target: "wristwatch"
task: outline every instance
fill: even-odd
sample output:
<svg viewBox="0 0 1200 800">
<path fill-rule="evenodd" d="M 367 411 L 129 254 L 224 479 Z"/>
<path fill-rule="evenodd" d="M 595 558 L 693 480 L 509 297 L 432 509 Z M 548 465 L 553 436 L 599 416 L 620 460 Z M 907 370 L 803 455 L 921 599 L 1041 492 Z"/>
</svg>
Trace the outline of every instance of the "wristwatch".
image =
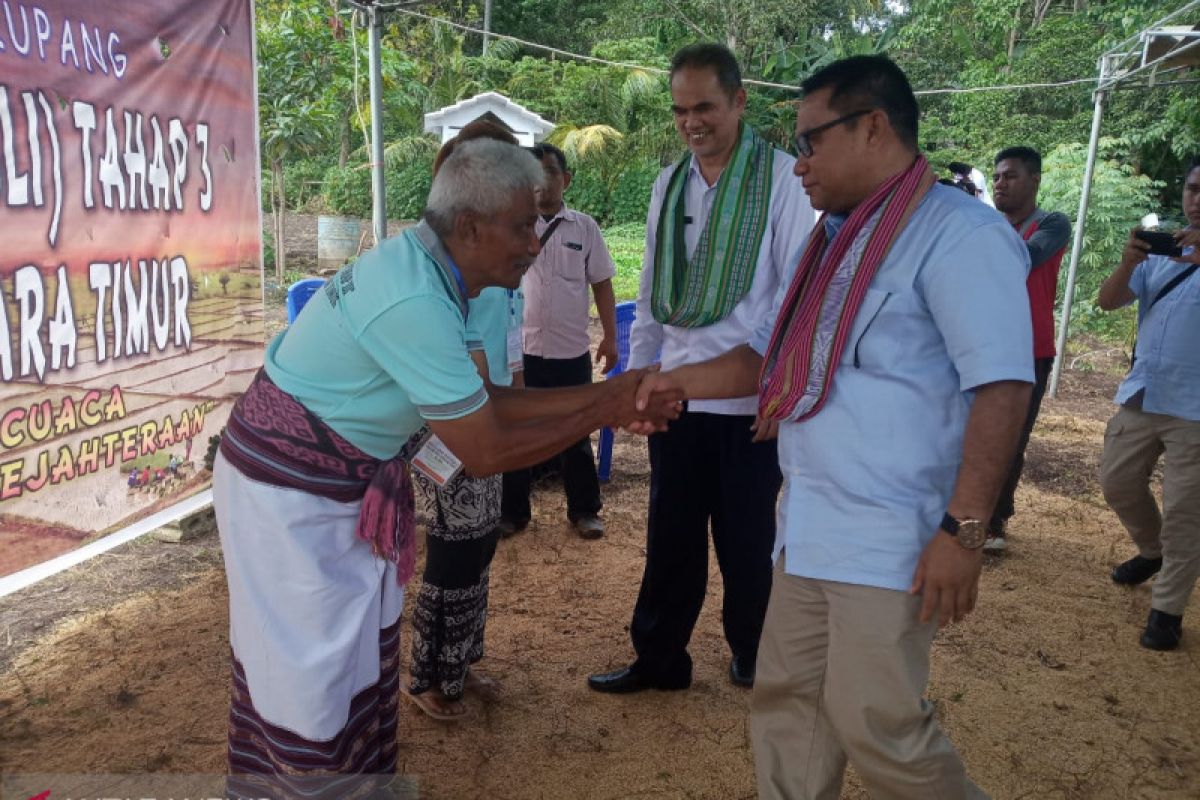
<svg viewBox="0 0 1200 800">
<path fill-rule="evenodd" d="M 985 543 L 987 533 L 985 524 L 980 520 L 972 518 L 957 519 L 947 512 L 943 516 L 940 527 L 950 535 L 956 538 L 962 547 L 969 550 L 979 549 Z"/>
</svg>

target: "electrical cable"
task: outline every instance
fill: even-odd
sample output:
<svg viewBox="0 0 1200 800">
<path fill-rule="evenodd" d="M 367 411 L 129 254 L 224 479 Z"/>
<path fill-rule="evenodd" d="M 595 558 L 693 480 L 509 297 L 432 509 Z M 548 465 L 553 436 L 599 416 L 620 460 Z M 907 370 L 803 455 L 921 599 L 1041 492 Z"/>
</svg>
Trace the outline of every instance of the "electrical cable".
<svg viewBox="0 0 1200 800">
<path fill-rule="evenodd" d="M 617 61 L 572 52 L 489 30 L 488 35 L 495 39 L 507 40 L 525 47 L 580 61 L 638 71 L 668 74 L 668 70 L 662 68 Z M 933 89 L 914 90 L 914 95 L 960 94 L 995 91 L 1063 87 L 1096 82 L 1096 78 L 1079 78 L 1055 82 L 1043 82 L 975 87 L 952 87 Z M 468 33 L 482 35 L 483 31 L 479 28 L 426 14 L 398 5 L 389 6 L 377 5 L 377 10 L 393 12 L 458 29 Z M 742 83 L 761 87 L 796 91 L 798 86 L 746 78 Z"/>
</svg>

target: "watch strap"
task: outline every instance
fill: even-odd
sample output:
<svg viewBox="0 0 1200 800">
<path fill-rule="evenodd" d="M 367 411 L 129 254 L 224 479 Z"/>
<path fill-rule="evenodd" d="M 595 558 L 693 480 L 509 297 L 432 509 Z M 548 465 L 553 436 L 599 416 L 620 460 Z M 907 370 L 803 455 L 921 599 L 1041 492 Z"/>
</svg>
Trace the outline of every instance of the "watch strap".
<svg viewBox="0 0 1200 800">
<path fill-rule="evenodd" d="M 960 526 L 959 521 L 947 512 L 943 514 L 943 515 L 940 525 L 941 529 L 952 536 L 957 536 Z"/>
</svg>

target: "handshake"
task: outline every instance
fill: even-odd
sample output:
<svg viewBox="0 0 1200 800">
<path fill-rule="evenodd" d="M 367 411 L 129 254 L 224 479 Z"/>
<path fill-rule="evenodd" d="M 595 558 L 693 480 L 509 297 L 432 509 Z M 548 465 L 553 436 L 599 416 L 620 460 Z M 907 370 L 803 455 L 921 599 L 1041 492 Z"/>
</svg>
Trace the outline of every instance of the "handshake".
<svg viewBox="0 0 1200 800">
<path fill-rule="evenodd" d="M 707 379 L 691 365 L 664 372 L 657 365 L 644 369 L 628 371 L 604 383 L 608 406 L 604 424 L 610 427 L 620 427 L 634 434 L 645 435 L 665 431 L 669 423 L 680 416 L 689 393 L 695 398 L 739 397 L 753 390 L 754 379 L 757 374 L 757 355 L 748 371 L 743 369 L 740 377 L 727 386 Z M 753 443 L 777 438 L 780 422 L 758 415 L 750 427 Z M 729 372 L 729 367 L 713 361 L 708 367 L 702 367 L 711 375 L 715 369 L 720 373 Z M 735 360 L 732 367 L 736 370 L 738 365 Z"/>
<path fill-rule="evenodd" d="M 599 387 L 602 394 L 602 414 L 605 426 L 624 429 L 635 434 L 645 435 L 666 430 L 670 421 L 677 419 L 682 412 L 685 398 L 684 388 L 670 372 L 662 373 L 656 365 L 648 368 L 629 370 L 604 382 Z"/>
</svg>

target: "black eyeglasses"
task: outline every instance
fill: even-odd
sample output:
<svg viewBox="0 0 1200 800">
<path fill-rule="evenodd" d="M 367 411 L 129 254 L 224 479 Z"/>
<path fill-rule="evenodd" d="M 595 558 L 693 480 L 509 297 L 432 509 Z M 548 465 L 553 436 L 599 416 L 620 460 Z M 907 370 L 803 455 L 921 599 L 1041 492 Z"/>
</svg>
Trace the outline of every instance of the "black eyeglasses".
<svg viewBox="0 0 1200 800">
<path fill-rule="evenodd" d="M 845 115 L 831 121 L 796 134 L 793 139 L 793 144 L 798 155 L 808 158 L 812 156 L 813 152 L 811 141 L 812 136 L 841 124 L 848 122 L 869 113 L 875 109 L 862 109 Z"/>
</svg>

